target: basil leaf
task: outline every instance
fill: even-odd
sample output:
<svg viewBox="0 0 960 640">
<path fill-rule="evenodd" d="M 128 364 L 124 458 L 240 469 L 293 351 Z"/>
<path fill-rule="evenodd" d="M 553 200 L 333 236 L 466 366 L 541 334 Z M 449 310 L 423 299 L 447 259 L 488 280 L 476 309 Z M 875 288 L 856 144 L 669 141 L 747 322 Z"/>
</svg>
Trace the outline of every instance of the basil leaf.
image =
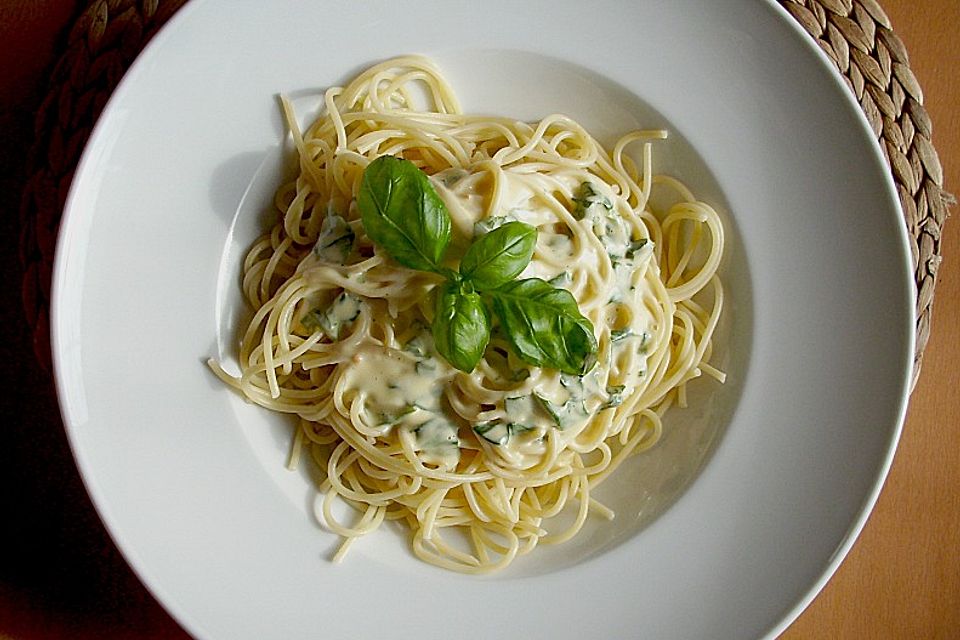
<svg viewBox="0 0 960 640">
<path fill-rule="evenodd" d="M 357 201 L 365 231 L 370 238 L 384 249 L 401 265 L 423 271 L 437 271 L 451 237 L 451 219 L 443 202 L 430 183 L 426 175 L 409 161 L 391 156 L 381 156 L 368 165 L 363 175 Z"/>
<path fill-rule="evenodd" d="M 489 293 L 503 332 L 518 356 L 525 361 L 536 366 L 552 368 L 575 375 L 581 375 L 590 370 L 596 362 L 597 343 L 592 323 L 580 313 L 576 300 L 568 290 L 553 287 L 543 280 L 534 278 L 510 282 L 501 288 Z"/>
<path fill-rule="evenodd" d="M 468 280 L 478 289 L 483 290 L 496 288 L 512 280 L 524 270 L 530 261 L 536 244 L 537 228 L 521 222 L 509 222 L 481 236 L 469 248 L 460 263 L 460 273 L 463 278 Z"/>
<path fill-rule="evenodd" d="M 479 294 L 475 292 L 462 290 L 460 285 L 450 282 L 440 287 L 437 295 L 436 312 L 432 328 L 435 348 L 450 364 L 462 371 L 471 373 L 483 356 L 490 337 L 490 322 L 489 313 Z"/>
</svg>

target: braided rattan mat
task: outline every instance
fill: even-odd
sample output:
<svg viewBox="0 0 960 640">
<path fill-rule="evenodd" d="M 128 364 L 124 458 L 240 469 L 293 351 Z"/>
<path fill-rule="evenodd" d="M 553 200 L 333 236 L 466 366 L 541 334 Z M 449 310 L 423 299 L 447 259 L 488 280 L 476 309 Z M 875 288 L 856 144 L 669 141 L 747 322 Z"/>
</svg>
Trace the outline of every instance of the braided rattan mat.
<svg viewBox="0 0 960 640">
<path fill-rule="evenodd" d="M 40 363 L 49 368 L 48 316 L 51 272 L 56 236 L 64 202 L 76 164 L 93 124 L 121 76 L 151 36 L 186 0 L 96 0 L 80 15 L 68 35 L 66 50 L 53 70 L 47 95 L 38 111 L 35 126 L 36 141 L 28 160 L 28 181 L 21 200 L 21 259 L 24 265 L 23 302 L 28 321 L 34 329 L 34 346 Z M 834 61 L 860 103 L 887 158 L 898 192 L 910 237 L 918 294 L 914 382 L 918 374 L 930 329 L 931 308 L 940 260 L 940 237 L 951 197 L 943 191 L 943 172 L 931 138 L 931 121 L 923 105 L 922 89 L 911 70 L 905 46 L 892 29 L 890 21 L 876 0 L 779 0 Z"/>
</svg>

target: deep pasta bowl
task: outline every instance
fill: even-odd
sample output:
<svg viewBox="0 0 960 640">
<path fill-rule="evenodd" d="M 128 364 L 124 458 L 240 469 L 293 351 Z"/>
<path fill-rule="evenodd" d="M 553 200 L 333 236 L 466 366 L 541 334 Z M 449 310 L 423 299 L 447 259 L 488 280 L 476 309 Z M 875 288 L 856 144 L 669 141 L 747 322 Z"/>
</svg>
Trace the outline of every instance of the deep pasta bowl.
<svg viewBox="0 0 960 640">
<path fill-rule="evenodd" d="M 858 107 L 821 53 L 777 5 L 762 0 L 601 3 L 585 21 L 583 7 L 571 3 L 395 5 L 291 2 L 235 6 L 221 0 L 195 0 L 146 49 L 110 101 L 84 153 L 67 203 L 54 274 L 53 345 L 62 413 L 79 468 L 108 530 L 142 580 L 186 629 L 199 638 L 322 637 L 448 637 L 582 637 L 774 637 L 802 611 L 840 563 L 870 512 L 893 456 L 906 405 L 913 340 L 913 285 L 905 232 L 888 170 Z M 405 528 L 390 525 L 356 542 L 342 564 L 329 561 L 339 542 L 316 518 L 315 472 L 307 464 L 292 472 L 285 468 L 294 420 L 265 412 L 226 388 L 204 364 L 209 356 L 230 364 L 244 307 L 237 276 L 247 247 L 270 226 L 269 203 L 291 159 L 276 95 L 290 95 L 303 125 L 319 112 L 325 87 L 341 84 L 372 63 L 406 53 L 429 55 L 454 87 L 465 111 L 535 120 L 556 112 L 575 118 L 606 145 L 628 130 L 663 128 L 671 134 L 655 149 L 656 172 L 677 176 L 720 213 L 728 239 L 721 271 L 727 294 L 711 360 L 727 373 L 727 382 L 693 381 L 686 408 L 669 409 L 658 446 L 627 461 L 595 496 L 617 513 L 612 521 L 592 517 L 572 543 L 533 549 L 501 573 L 480 577 L 455 574 L 416 560 Z"/>
</svg>

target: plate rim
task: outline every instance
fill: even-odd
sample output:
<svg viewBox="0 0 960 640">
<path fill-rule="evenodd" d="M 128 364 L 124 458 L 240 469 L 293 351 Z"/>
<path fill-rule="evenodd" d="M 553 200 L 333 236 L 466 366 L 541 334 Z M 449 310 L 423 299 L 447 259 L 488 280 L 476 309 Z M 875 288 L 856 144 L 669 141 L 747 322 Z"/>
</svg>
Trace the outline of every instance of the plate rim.
<svg viewBox="0 0 960 640">
<path fill-rule="evenodd" d="M 95 474 L 82 453 L 75 426 L 76 421 L 64 392 L 62 319 L 67 315 L 63 310 L 62 290 L 65 271 L 69 265 L 67 248 L 72 240 L 69 231 L 83 210 L 76 202 L 88 166 L 95 161 L 93 150 L 101 143 L 115 107 L 137 82 L 142 73 L 180 24 L 188 21 L 206 0 L 194 0 L 180 8 L 141 51 L 111 95 L 99 116 L 81 156 L 63 208 L 63 218 L 56 245 L 51 294 L 50 322 L 53 368 L 58 402 L 70 449 L 86 490 L 96 508 L 97 515 L 111 539 L 140 580 L 177 622 L 191 634 L 203 637 L 202 629 L 189 613 L 172 606 L 174 601 L 138 555 L 119 535 L 113 518 L 106 515 L 105 506 L 108 501 L 94 479 Z M 789 607 L 789 612 L 766 633 L 766 637 L 776 637 L 789 627 L 821 592 L 845 559 L 862 532 L 884 486 L 897 451 L 910 399 L 910 368 L 902 374 L 902 390 L 898 403 L 898 416 L 888 435 L 885 454 L 868 495 L 850 526 L 844 539 L 816 580 L 799 600 Z M 765 5 L 790 27 L 803 44 L 829 72 L 835 84 L 840 87 L 849 107 L 854 109 L 863 134 L 868 138 L 876 159 L 883 160 L 882 150 L 860 106 L 844 85 L 842 77 L 836 67 L 783 6 L 775 0 L 755 0 L 758 5 Z M 905 349 L 907 362 L 911 363 L 917 335 L 912 329 L 916 319 L 916 309 L 912 301 L 907 307 L 910 329 Z M 888 198 L 899 207 L 893 178 L 888 170 L 883 178 Z M 908 236 L 905 224 L 898 227 L 901 244 L 909 260 Z M 910 278 L 910 290 L 915 300 L 916 282 Z"/>
</svg>

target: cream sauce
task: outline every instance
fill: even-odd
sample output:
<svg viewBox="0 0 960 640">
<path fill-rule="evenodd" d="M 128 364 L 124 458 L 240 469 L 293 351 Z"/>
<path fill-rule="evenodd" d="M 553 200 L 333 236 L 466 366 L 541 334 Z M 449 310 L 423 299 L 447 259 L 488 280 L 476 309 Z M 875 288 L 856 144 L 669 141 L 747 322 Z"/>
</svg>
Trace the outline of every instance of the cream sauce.
<svg viewBox="0 0 960 640">
<path fill-rule="evenodd" d="M 442 391 L 455 373 L 449 366 L 433 357 L 421 357 L 413 353 L 371 345 L 365 345 L 357 348 L 351 359 L 351 366 L 346 368 L 342 384 L 345 397 L 358 396 L 363 403 L 365 423 L 375 428 L 382 437 L 398 428 L 412 434 L 422 461 L 444 465 L 455 464 L 459 456 L 458 425 L 446 416 L 441 406 Z"/>
<path fill-rule="evenodd" d="M 593 321 L 617 324 L 619 301 L 636 300 L 633 309 L 645 309 L 637 291 L 638 280 L 652 259 L 652 244 L 633 241 L 629 226 L 613 207 L 605 184 L 584 191 L 583 185 L 551 176 L 549 185 L 536 185 L 551 194 L 561 189 L 574 194 L 573 221 L 559 214 L 530 184 L 543 176 L 500 174 L 497 211 L 491 211 L 491 176 L 451 169 L 430 178 L 451 214 L 455 235 L 451 251 L 457 259 L 476 236 L 514 219 L 539 227 L 536 254 L 520 277 L 538 277 L 572 289 L 576 285 L 570 277 L 571 260 L 606 261 L 614 275 L 608 293 L 610 301 Z M 524 468 L 537 464 L 546 450 L 546 438 L 560 438 L 564 444 L 577 437 L 599 412 L 615 406 L 635 388 L 640 372 L 622 372 L 617 369 L 617 352 L 622 349 L 638 350 L 652 319 L 648 314 L 630 317 L 628 325 L 618 328 L 622 338 L 608 342 L 601 361 L 583 377 L 542 371 L 534 390 L 532 379 L 517 379 L 517 387 L 491 410 L 483 411 L 484 422 L 474 426 L 472 436 L 507 467 Z M 446 465 L 456 463 L 461 442 L 458 426 L 442 403 L 443 391 L 458 373 L 434 353 L 429 327 L 413 339 L 418 348 L 402 351 L 371 346 L 358 347 L 344 381 L 346 391 L 362 395 L 369 424 L 380 425 L 383 436 L 398 428 L 405 437 L 413 437 L 421 460 Z M 577 225 L 600 240 L 582 246 L 567 224 Z M 348 317 L 352 310 L 334 301 L 331 312 L 335 318 Z"/>
<path fill-rule="evenodd" d="M 431 411 L 438 411 L 443 385 L 451 376 L 449 367 L 431 358 L 433 367 L 417 366 L 420 361 L 415 355 L 378 346 L 368 345 L 358 348 L 351 359 L 351 367 L 345 370 L 345 389 L 352 389 L 362 394 L 372 409 L 387 413 L 395 413 L 412 406 Z"/>
</svg>

